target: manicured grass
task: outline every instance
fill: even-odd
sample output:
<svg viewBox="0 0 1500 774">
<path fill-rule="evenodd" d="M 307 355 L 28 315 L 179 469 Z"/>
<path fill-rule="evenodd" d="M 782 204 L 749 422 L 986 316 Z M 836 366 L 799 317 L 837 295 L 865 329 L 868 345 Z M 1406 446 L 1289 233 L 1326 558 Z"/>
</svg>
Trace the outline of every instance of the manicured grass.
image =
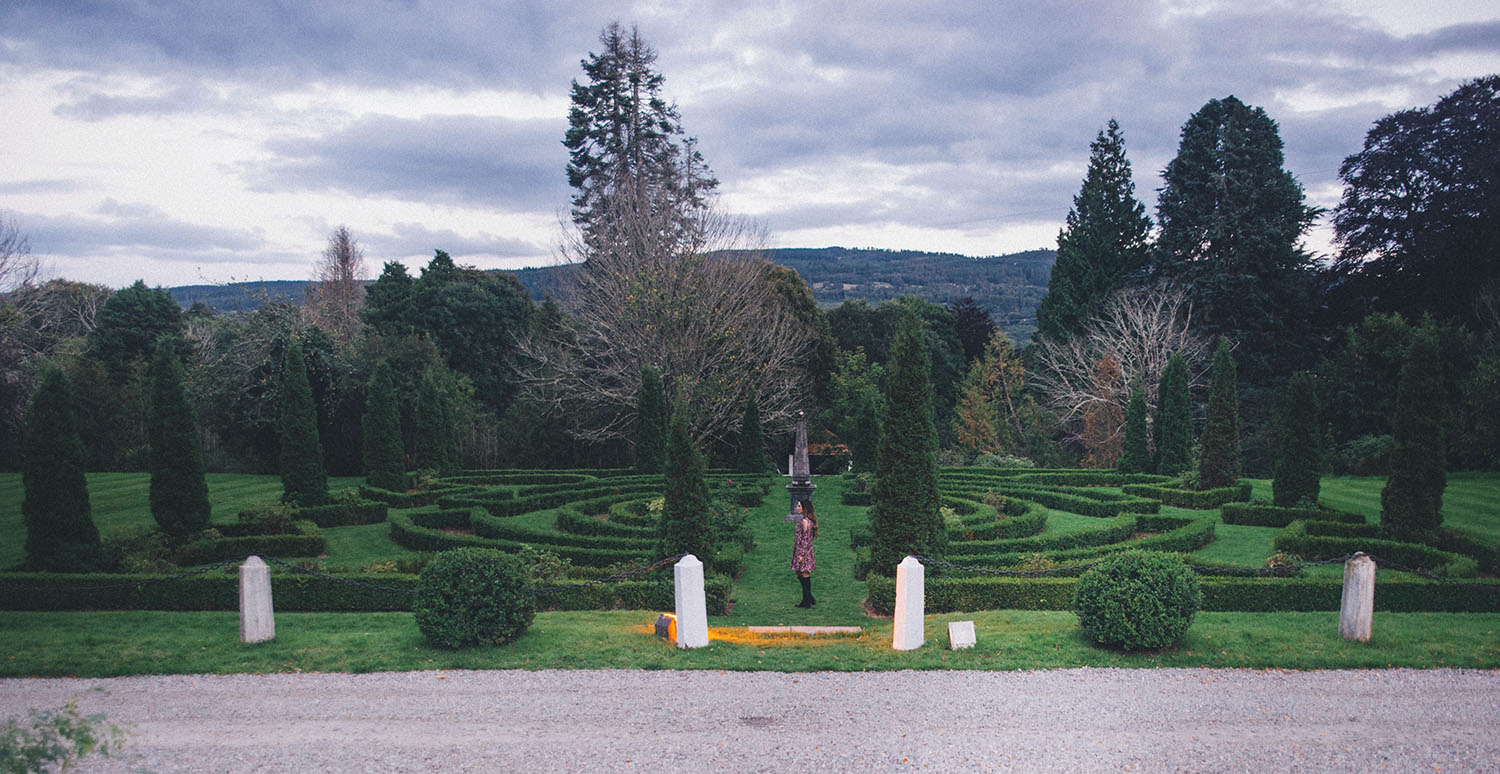
<svg viewBox="0 0 1500 774">
<path fill-rule="evenodd" d="M 387 523 L 327 528 L 322 529 L 326 545 L 326 558 L 322 563 L 326 566 L 336 566 L 358 570 L 375 561 L 412 556 L 418 553 L 392 542 L 389 537 L 391 526 Z"/>
<path fill-rule="evenodd" d="M 1337 635 L 1337 613 L 1199 613 L 1182 646 L 1161 653 L 1127 654 L 1093 647 L 1081 638 L 1074 614 L 1056 611 L 998 611 L 932 616 L 926 622 L 927 645 L 911 652 L 892 651 L 890 620 L 865 620 L 862 637 L 752 637 L 740 629 L 712 629 L 709 647 L 682 651 L 651 635 L 653 613 L 641 611 L 541 613 L 525 636 L 506 646 L 444 651 L 427 646 L 409 614 L 277 614 L 277 639 L 253 645 L 239 643 L 236 613 L 111 612 L 107 613 L 0 613 L 0 631 L 5 631 L 6 653 L 0 660 L 0 676 L 107 676 L 149 674 L 402 671 L 448 669 L 559 668 L 707 669 L 784 671 L 936 669 L 1033 669 L 1079 667 L 1229 667 L 1303 669 L 1410 667 L 1500 668 L 1500 614 L 1377 613 L 1371 643 L 1346 642 Z M 946 650 L 946 623 L 955 620 L 975 621 L 978 647 L 963 651 Z"/>
</svg>

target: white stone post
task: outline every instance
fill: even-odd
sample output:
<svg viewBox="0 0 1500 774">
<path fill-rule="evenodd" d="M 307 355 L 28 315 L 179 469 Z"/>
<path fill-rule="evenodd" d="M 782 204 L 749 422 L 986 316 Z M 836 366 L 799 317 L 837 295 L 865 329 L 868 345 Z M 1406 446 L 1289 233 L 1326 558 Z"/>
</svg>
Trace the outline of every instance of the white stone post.
<svg viewBox="0 0 1500 774">
<path fill-rule="evenodd" d="M 1373 602 L 1375 586 L 1376 564 L 1367 556 L 1360 551 L 1345 563 L 1339 627 L 1340 634 L 1344 639 L 1368 642 L 1372 634 Z"/>
<path fill-rule="evenodd" d="M 269 568 L 264 561 L 257 556 L 250 556 L 240 568 L 240 633 L 242 642 L 253 643 L 271 640 L 275 635 L 275 626 Z"/>
<path fill-rule="evenodd" d="M 706 646 L 708 642 L 707 621 L 703 563 L 692 554 L 688 554 L 674 565 L 674 585 L 677 643 L 678 648 L 693 648 Z"/>
<path fill-rule="evenodd" d="M 912 650 L 924 645 L 924 619 L 925 595 L 924 584 L 925 568 L 914 556 L 906 556 L 897 567 L 893 638 L 893 650 Z"/>
</svg>

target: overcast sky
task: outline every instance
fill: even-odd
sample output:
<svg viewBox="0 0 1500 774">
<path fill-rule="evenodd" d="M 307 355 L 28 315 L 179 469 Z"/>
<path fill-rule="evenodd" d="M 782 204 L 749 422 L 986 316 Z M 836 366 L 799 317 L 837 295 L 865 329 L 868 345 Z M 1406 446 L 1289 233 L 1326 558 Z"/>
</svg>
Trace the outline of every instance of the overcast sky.
<svg viewBox="0 0 1500 774">
<path fill-rule="evenodd" d="M 1122 123 L 1139 195 L 1153 211 L 1161 170 L 1175 152 L 1183 122 L 1208 100 L 1232 94 L 1267 111 L 1280 125 L 1289 167 L 1318 206 L 1338 200 L 1337 168 L 1376 119 L 1397 109 L 1431 104 L 1466 80 L 1500 71 L 1500 7 L 1473 0 L 1337 0 L 1323 4 L 1259 2 L 801 2 L 482 2 L 478 0 L 231 2 L 5 0 L 0 9 L 0 208 L 16 221 L 55 276 L 120 286 L 142 277 L 152 286 L 309 277 L 332 229 L 344 223 L 363 245 L 372 276 L 393 258 L 417 269 L 439 248 L 482 268 L 511 268 L 555 262 L 568 200 L 563 146 L 570 81 L 609 20 L 635 25 L 658 52 L 666 90 L 720 181 L 723 209 L 759 218 L 777 246 L 904 248 L 988 255 L 1051 247 L 1085 172 L 1089 143 L 1111 116 Z M 1319 226 L 1308 246 L 1327 251 L 1327 228 Z"/>
</svg>

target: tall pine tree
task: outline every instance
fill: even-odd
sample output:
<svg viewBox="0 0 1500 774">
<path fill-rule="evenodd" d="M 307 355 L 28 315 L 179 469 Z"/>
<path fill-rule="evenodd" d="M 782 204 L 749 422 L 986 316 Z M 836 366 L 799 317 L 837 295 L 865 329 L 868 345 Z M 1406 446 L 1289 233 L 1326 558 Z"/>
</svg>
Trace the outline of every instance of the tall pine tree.
<svg viewBox="0 0 1500 774">
<path fill-rule="evenodd" d="M 178 353 L 181 346 L 181 339 L 166 337 L 158 343 L 149 369 L 150 401 L 147 430 L 150 449 L 150 473 L 149 502 L 153 517 L 163 532 L 178 538 L 205 529 L 210 525 L 211 512 L 197 422 L 186 392 L 183 368 Z"/>
<path fill-rule="evenodd" d="M 1274 504 L 1283 508 L 1317 504 L 1323 463 L 1321 447 L 1322 429 L 1313 379 L 1307 372 L 1296 372 L 1288 381 L 1277 416 L 1277 449 L 1272 486 Z"/>
<path fill-rule="evenodd" d="M 458 470 L 457 452 L 454 441 L 455 435 L 449 398 L 432 368 L 423 374 L 419 389 L 416 409 L 414 451 L 418 468 L 434 470 L 441 475 L 451 475 Z"/>
<path fill-rule="evenodd" d="M 99 533 L 92 519 L 84 468 L 85 452 L 78 431 L 70 385 L 59 368 L 49 365 L 43 368 L 29 406 L 22 472 L 24 493 L 21 510 L 27 531 L 25 568 L 36 570 L 63 571 L 102 569 L 103 559 Z"/>
<path fill-rule="evenodd" d="M 772 463 L 765 450 L 759 410 L 753 388 L 746 402 L 738 442 L 738 451 L 736 469 L 742 472 L 758 473 L 772 471 Z"/>
<path fill-rule="evenodd" d="M 1198 485 L 1202 490 L 1234 486 L 1242 473 L 1241 443 L 1236 366 L 1231 348 L 1224 338 L 1220 337 L 1213 362 L 1209 396 L 1204 427 L 1200 442 L 1201 449 L 1198 471 Z"/>
<path fill-rule="evenodd" d="M 404 491 L 407 487 L 403 440 L 400 421 L 400 409 L 395 387 L 392 368 L 388 360 L 380 360 L 373 369 L 367 388 L 365 409 L 362 420 L 363 457 L 367 483 L 373 487 L 395 491 Z"/>
<path fill-rule="evenodd" d="M 639 473 L 654 473 L 661 472 L 666 461 L 669 418 L 664 388 L 658 371 L 649 364 L 641 368 L 641 383 L 637 396 L 635 428 L 635 467 Z"/>
<path fill-rule="evenodd" d="M 1422 540 L 1431 538 L 1442 524 L 1442 497 L 1446 485 L 1445 450 L 1442 423 L 1444 403 L 1441 362 L 1435 336 L 1430 326 L 1424 326 L 1413 338 L 1407 359 L 1401 370 L 1397 392 L 1396 413 L 1393 422 L 1394 445 L 1390 458 L 1391 474 L 1381 494 L 1383 530 L 1391 536 L 1406 540 Z"/>
<path fill-rule="evenodd" d="M 1130 165 L 1125 156 L 1124 140 L 1117 122 L 1113 118 L 1093 142 L 1087 174 L 1058 237 L 1058 249 L 1045 296 L 1038 309 L 1038 334 L 1044 337 L 1059 339 L 1074 335 L 1093 316 L 1107 298 L 1147 267 L 1150 224 L 1144 205 L 1135 199 Z"/>
<path fill-rule="evenodd" d="M 1158 276 L 1187 287 L 1192 303 L 1194 328 L 1208 335 L 1223 335 L 1239 343 L 1248 381 L 1262 384 L 1267 375 L 1281 373 L 1309 359 L 1317 342 L 1307 318 L 1313 279 L 1313 257 L 1301 247 L 1302 238 L 1320 211 L 1305 204 L 1302 187 L 1284 166 L 1283 147 L 1276 124 L 1261 108 L 1248 106 L 1232 96 L 1209 101 L 1183 125 L 1178 153 L 1163 171 L 1164 184 L 1158 198 L 1157 222 L 1159 229 L 1152 259 Z"/>
<path fill-rule="evenodd" d="M 946 544 L 946 531 L 941 517 L 937 483 L 937 438 L 934 424 L 930 376 L 931 366 L 923 341 L 922 323 L 912 312 L 904 316 L 892 344 L 877 466 L 877 477 L 869 518 L 873 539 L 871 559 L 874 572 L 893 576 L 897 565 L 907 554 L 939 554 Z"/>
<path fill-rule="evenodd" d="M 295 506 L 314 506 L 327 504 L 329 500 L 326 469 L 318 430 L 317 417 L 301 343 L 294 337 L 288 341 L 283 358 L 281 391 L 282 411 L 280 430 L 280 473 L 283 485 L 283 501 Z"/>
<path fill-rule="evenodd" d="M 664 505 L 659 524 L 658 555 L 663 557 L 686 553 L 694 554 L 708 568 L 713 564 L 715 539 L 710 518 L 710 499 L 705 478 L 707 466 L 692 440 L 686 403 L 680 399 L 674 407 L 670 422 L 665 479 Z"/>
<path fill-rule="evenodd" d="M 1174 353 L 1170 357 L 1159 381 L 1157 414 L 1153 427 L 1155 442 L 1155 472 L 1162 475 L 1177 475 L 1192 469 L 1193 435 L 1190 389 L 1186 361 L 1180 354 Z"/>
<path fill-rule="evenodd" d="M 1150 473 L 1154 468 L 1149 446 L 1148 413 L 1144 388 L 1138 383 L 1134 383 L 1125 415 L 1124 437 L 1121 456 L 1117 463 L 1117 471 L 1124 473 Z"/>
</svg>

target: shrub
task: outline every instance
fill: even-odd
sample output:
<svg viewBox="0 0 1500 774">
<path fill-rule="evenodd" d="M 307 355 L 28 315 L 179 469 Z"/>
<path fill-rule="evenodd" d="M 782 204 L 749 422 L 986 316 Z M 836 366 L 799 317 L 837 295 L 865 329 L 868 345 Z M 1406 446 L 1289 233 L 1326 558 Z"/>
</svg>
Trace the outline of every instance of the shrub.
<svg viewBox="0 0 1500 774">
<path fill-rule="evenodd" d="M 1074 608 L 1086 637 L 1097 644 L 1128 650 L 1162 649 L 1179 641 L 1191 623 L 1201 601 L 1197 577 L 1178 556 L 1140 552 L 1126 552 L 1108 558 L 1081 576 L 1075 589 Z"/>
<path fill-rule="evenodd" d="M 282 368 L 279 470 L 283 485 L 283 501 L 303 507 L 321 505 L 328 503 L 327 478 L 317 423 L 317 414 L 307 375 L 306 365 L 301 345 L 295 337 L 288 342 L 284 355 Z"/>
<path fill-rule="evenodd" d="M 470 548 L 462 548 L 444 553 L 426 567 L 419 576 L 413 610 L 417 625 L 430 644 L 436 647 L 452 649 L 474 645 L 499 645 L 513 640 L 528 628 L 535 616 L 536 603 L 528 571 L 518 558 L 495 551 Z"/>
<path fill-rule="evenodd" d="M 980 454 L 974 460 L 973 465 L 977 467 L 986 467 L 1015 469 L 1019 468 L 1030 469 L 1036 468 L 1037 464 L 1029 458 L 1014 455 Z"/>
<path fill-rule="evenodd" d="M 1348 442 L 1341 447 L 1335 461 L 1336 467 L 1334 472 L 1355 475 L 1386 475 L 1389 471 L 1389 459 L 1395 444 L 1393 435 L 1365 435 Z"/>
<path fill-rule="evenodd" d="M 1276 418 L 1277 451 L 1272 488 L 1275 505 L 1290 508 L 1305 500 L 1316 503 L 1320 488 L 1320 477 L 1323 467 L 1321 447 L 1321 423 L 1318 418 L 1318 408 L 1313 381 L 1310 375 L 1304 372 L 1293 375 L 1288 382 Z"/>
</svg>

